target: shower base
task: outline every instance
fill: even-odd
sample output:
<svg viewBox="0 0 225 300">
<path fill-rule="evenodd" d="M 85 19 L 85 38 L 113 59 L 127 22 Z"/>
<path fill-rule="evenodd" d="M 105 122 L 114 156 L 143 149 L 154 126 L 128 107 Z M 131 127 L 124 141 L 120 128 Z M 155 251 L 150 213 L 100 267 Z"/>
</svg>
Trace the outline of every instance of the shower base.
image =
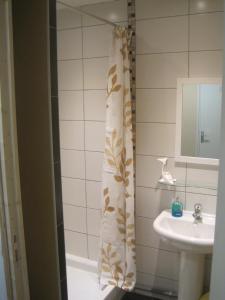
<svg viewBox="0 0 225 300">
<path fill-rule="evenodd" d="M 98 300 L 118 300 L 122 298 L 122 294 L 120 290 L 112 286 L 105 286 L 100 288 L 98 283 L 97 268 L 97 261 L 92 261 L 88 259 L 68 254 L 66 255 L 67 269 L 67 278 L 68 296 L 68 300 L 72 300 L 76 299 L 83 300 L 91 300 L 89 299 Z"/>
</svg>

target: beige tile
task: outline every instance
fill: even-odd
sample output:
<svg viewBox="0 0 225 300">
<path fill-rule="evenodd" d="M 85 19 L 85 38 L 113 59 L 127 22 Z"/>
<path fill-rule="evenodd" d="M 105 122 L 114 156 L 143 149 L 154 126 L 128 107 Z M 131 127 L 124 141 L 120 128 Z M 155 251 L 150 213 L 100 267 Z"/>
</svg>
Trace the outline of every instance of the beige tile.
<svg viewBox="0 0 225 300">
<path fill-rule="evenodd" d="M 85 233 L 87 232 L 86 223 L 86 208 L 73 206 L 71 205 L 64 204 L 63 206 L 64 224 L 64 228 L 68 230 L 76 231 L 81 233 Z"/>
<path fill-rule="evenodd" d="M 196 194 L 186 193 L 186 209 L 192 211 L 194 210 L 194 205 L 197 203 L 203 204 L 202 205 L 203 212 L 211 214 L 216 214 L 216 210 L 217 196 L 207 195 Z"/>
<path fill-rule="evenodd" d="M 87 228 L 88 234 L 95 235 L 95 236 L 99 236 L 100 232 L 101 213 L 101 211 L 99 210 L 93 209 L 89 209 L 88 207 L 87 212 Z"/>
<path fill-rule="evenodd" d="M 57 5 L 57 29 L 63 29 L 79 27 L 81 26 L 81 16 L 72 10 L 63 8 L 62 5 Z"/>
<path fill-rule="evenodd" d="M 160 277 L 145 273 L 137 272 L 137 284 L 147 287 L 151 289 L 166 290 L 171 291 L 177 293 L 178 289 L 178 281 L 174 280 L 172 280 Z"/>
<path fill-rule="evenodd" d="M 145 218 L 141 217 L 137 217 L 136 220 L 136 243 L 140 245 L 151 247 L 159 249 L 169 250 L 172 251 L 177 252 L 176 248 L 171 246 L 167 243 L 163 242 L 153 228 L 153 225 L 154 219 Z"/>
<path fill-rule="evenodd" d="M 88 235 L 88 253 L 89 259 L 93 260 L 98 261 L 99 255 L 99 238 L 94 236 Z"/>
<path fill-rule="evenodd" d="M 59 60 L 68 59 L 77 59 L 82 58 L 82 36 L 81 27 L 77 29 L 58 31 L 57 34 L 57 56 Z"/>
<path fill-rule="evenodd" d="M 115 22 L 119 22 L 127 20 L 127 1 L 125 0 L 120 0 L 116 1 L 112 1 L 108 3 L 102 3 L 91 5 L 86 5 L 83 9 L 88 12 L 92 14 L 103 18 L 107 20 Z M 86 16 L 83 16 L 83 25 L 86 26 L 101 24 L 104 22 L 98 20 L 98 19 Z"/>
<path fill-rule="evenodd" d="M 136 182 L 137 186 L 151 187 L 154 188 L 159 187 L 163 189 L 167 189 L 167 186 L 158 184 L 158 179 L 160 178 L 161 174 L 161 166 L 160 162 L 157 161 L 157 157 L 147 156 L 137 155 L 136 162 Z M 173 177 L 177 179 L 177 183 L 180 184 L 184 184 L 185 180 L 185 176 L 186 170 L 185 166 L 182 164 L 178 164 L 174 162 L 174 159 L 170 158 L 168 161 L 168 169 L 171 173 Z M 180 191 L 184 190 L 184 186 L 183 188 L 178 186 L 177 189 L 182 190 Z"/>
<path fill-rule="evenodd" d="M 191 52 L 190 55 L 190 77 L 222 77 L 223 56 L 223 52 L 221 51 L 202 51 L 198 52 Z"/>
<path fill-rule="evenodd" d="M 95 151 L 102 151 L 104 150 L 105 132 L 105 123 L 101 122 L 91 121 L 85 121 L 85 146 L 86 150 Z"/>
<path fill-rule="evenodd" d="M 88 257 L 87 248 L 87 239 L 85 234 L 65 230 L 65 243 L 66 253 L 67 253 L 78 256 L 87 258 Z"/>
<path fill-rule="evenodd" d="M 85 181 L 83 180 L 78 179 L 66 178 L 63 177 L 62 180 L 62 190 L 63 202 L 69 204 L 86 207 L 85 192 Z"/>
<path fill-rule="evenodd" d="M 187 77 L 188 71 L 188 57 L 187 53 L 169 53 L 167 54 L 162 54 L 140 55 L 137 56 L 137 69 L 136 73 L 137 79 L 137 88 L 176 88 L 177 84 L 177 77 Z"/>
<path fill-rule="evenodd" d="M 200 165 L 188 164 L 187 167 L 187 185 L 192 187 L 201 188 L 209 188 L 213 189 L 217 188 L 218 180 L 218 169 L 217 167 Z"/>
<path fill-rule="evenodd" d="M 179 197 L 180 201 L 182 201 L 185 205 L 185 194 L 184 192 L 174 191 L 165 190 L 149 188 L 141 187 L 136 187 L 136 215 L 148 218 L 155 218 L 160 214 L 162 210 L 169 209 L 171 205 L 172 199 L 176 198 L 174 197 Z"/>
<path fill-rule="evenodd" d="M 90 208 L 100 209 L 101 207 L 101 194 L 102 184 L 101 182 L 91 181 L 86 181 L 86 188 L 87 202 L 87 206 Z"/>
<path fill-rule="evenodd" d="M 84 148 L 84 121 L 60 121 L 60 147 L 64 149 L 68 149 L 83 150 Z"/>
<path fill-rule="evenodd" d="M 178 279 L 179 265 L 179 255 L 176 253 L 160 250 L 153 248 L 145 247 L 141 246 L 137 246 L 136 248 L 137 254 L 137 271 L 143 272 L 145 273 L 149 273 L 153 275 L 161 276 L 165 278 L 176 280 Z"/>
<path fill-rule="evenodd" d="M 101 121 L 105 121 L 106 107 L 106 91 L 104 90 L 87 90 L 89 91 L 84 91 L 84 102 L 85 116 L 85 120 L 92 120 Z"/>
<path fill-rule="evenodd" d="M 223 12 L 219 13 L 202 14 L 194 15 L 190 15 L 190 51 L 201 50 L 214 50 L 223 49 Z"/>
<path fill-rule="evenodd" d="M 84 59 L 84 88 L 87 89 L 106 89 L 107 85 L 107 76 L 106 78 L 108 67 L 108 58 L 96 58 L 91 59 Z"/>
<path fill-rule="evenodd" d="M 149 123 L 137 123 L 136 128 L 136 133 L 137 135 L 136 139 L 137 154 L 153 155 L 162 156 L 167 156 L 174 157 L 175 139 L 175 124 L 171 124 Z"/>
<path fill-rule="evenodd" d="M 70 61 L 58 61 L 58 78 L 59 90 L 79 90 L 83 88 L 83 82 L 82 61 L 80 60 L 72 60 Z"/>
<path fill-rule="evenodd" d="M 60 120 L 83 120 L 83 92 L 81 91 L 62 91 L 60 92 L 59 93 L 59 116 Z"/>
<path fill-rule="evenodd" d="M 187 14 L 188 10 L 188 1 L 186 0 L 169 0 L 171 1 L 163 0 L 139 0 L 137 1 L 136 2 L 136 18 L 139 19 L 151 18 L 160 17 L 172 16 L 181 15 Z"/>
<path fill-rule="evenodd" d="M 190 0 L 190 12 L 193 13 L 211 12 L 216 11 L 223 11 L 224 7 L 224 1 L 222 0 Z"/>
<path fill-rule="evenodd" d="M 179 17 L 175 17 L 144 20 L 139 21 L 136 23 L 137 49 L 137 54 L 148 53 L 161 53 L 165 52 L 188 51 L 188 16 L 181 16 Z"/>
<path fill-rule="evenodd" d="M 85 178 L 85 170 L 84 157 L 84 153 L 83 151 L 67 150 L 61 150 L 61 168 L 62 176 L 65 177 L 69 177 L 83 179 Z"/>
<path fill-rule="evenodd" d="M 97 26 L 85 27 L 83 29 L 83 54 L 85 58 L 98 57 L 109 56 L 109 52 L 113 27 L 109 25 L 99 25 L 101 26 Z"/>
<path fill-rule="evenodd" d="M 86 179 L 90 180 L 94 180 L 101 181 L 102 179 L 103 160 L 103 153 L 97 152 L 86 152 Z"/>
<path fill-rule="evenodd" d="M 136 122 L 149 122 L 176 123 L 176 89 L 137 89 L 136 94 Z"/>
</svg>

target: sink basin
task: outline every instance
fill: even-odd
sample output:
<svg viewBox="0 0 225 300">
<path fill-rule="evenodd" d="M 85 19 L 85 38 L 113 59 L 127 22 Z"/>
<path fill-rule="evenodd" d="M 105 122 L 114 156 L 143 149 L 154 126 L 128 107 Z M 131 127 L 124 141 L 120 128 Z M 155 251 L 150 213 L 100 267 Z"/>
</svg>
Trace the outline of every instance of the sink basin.
<svg viewBox="0 0 225 300">
<path fill-rule="evenodd" d="M 194 219 L 191 211 L 184 211 L 182 217 L 177 218 L 172 216 L 170 211 L 166 210 L 161 213 L 154 221 L 153 226 L 156 232 L 160 235 L 162 239 L 170 243 L 176 247 L 181 250 L 201 253 L 202 254 L 212 253 L 214 238 L 215 220 L 215 216 L 207 214 L 202 214 L 203 219 L 201 223 L 194 224 Z"/>
<path fill-rule="evenodd" d="M 215 217 L 214 215 L 202 214 L 202 222 L 195 224 L 192 214 L 194 212 L 186 211 L 183 212 L 183 216 L 178 218 L 172 216 L 170 210 L 164 210 L 155 220 L 153 224 L 154 229 L 160 236 L 160 238 L 176 247 L 180 252 L 180 268 L 179 281 L 178 300 L 199 300 L 203 290 L 204 274 L 205 254 L 212 253 L 214 241 Z"/>
</svg>

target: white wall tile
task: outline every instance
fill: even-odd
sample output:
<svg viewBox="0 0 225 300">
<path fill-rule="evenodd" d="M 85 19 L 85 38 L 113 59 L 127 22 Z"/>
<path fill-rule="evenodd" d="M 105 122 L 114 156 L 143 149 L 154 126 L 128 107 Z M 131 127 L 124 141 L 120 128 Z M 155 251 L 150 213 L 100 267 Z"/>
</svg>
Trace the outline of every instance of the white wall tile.
<svg viewBox="0 0 225 300">
<path fill-rule="evenodd" d="M 136 215 L 139 216 L 150 218 L 155 218 L 160 214 L 162 210 L 169 209 L 171 205 L 172 199 L 173 199 L 178 196 L 181 202 L 182 201 L 185 205 L 185 193 L 181 192 L 165 190 L 149 188 L 140 187 L 136 187 Z"/>
<path fill-rule="evenodd" d="M 101 181 L 102 179 L 103 158 L 103 153 L 97 152 L 86 152 L 86 179 L 89 180 L 94 180 Z"/>
<path fill-rule="evenodd" d="M 89 209 L 88 207 L 87 212 L 87 230 L 88 234 L 95 235 L 95 236 L 99 236 L 100 232 L 101 213 L 101 211 L 99 210 L 93 209 Z"/>
<path fill-rule="evenodd" d="M 67 150 L 61 150 L 61 166 L 62 176 L 67 177 L 69 177 L 83 179 L 85 178 L 85 168 L 84 157 L 84 153 L 83 151 Z"/>
<path fill-rule="evenodd" d="M 137 123 L 136 128 L 136 136 L 137 134 L 136 140 L 137 154 L 153 155 L 162 156 L 167 156 L 174 157 L 175 137 L 175 124 L 146 123 Z"/>
<path fill-rule="evenodd" d="M 161 172 L 161 164 L 157 161 L 157 157 L 147 156 L 137 155 L 136 162 L 136 175 L 137 177 L 136 182 L 137 186 L 152 187 L 154 188 L 159 187 L 163 188 L 161 189 L 166 189 L 166 186 L 162 186 L 158 184 L 158 179 L 160 178 Z M 185 177 L 186 169 L 184 165 L 182 164 L 176 164 L 172 158 L 168 158 L 168 164 L 167 166 L 173 177 L 176 178 L 178 183 L 184 183 L 185 181 Z M 179 189 L 182 190 L 182 188 Z"/>
<path fill-rule="evenodd" d="M 165 52 L 188 51 L 188 16 L 181 16 L 179 17 L 175 17 L 144 20 L 138 21 L 136 24 L 137 46 L 137 54 L 146 53 L 160 53 Z"/>
<path fill-rule="evenodd" d="M 86 181 L 86 188 L 87 206 L 90 208 L 100 209 L 101 207 L 101 196 L 102 184 L 101 182 L 91 181 Z"/>
<path fill-rule="evenodd" d="M 160 249 L 170 250 L 176 252 L 177 252 L 177 249 L 167 243 L 163 242 L 153 228 L 153 225 L 154 219 L 145 218 L 141 217 L 137 217 L 136 220 L 136 243 L 140 245 L 147 246 Z"/>
<path fill-rule="evenodd" d="M 84 88 L 87 89 L 106 89 L 107 85 L 107 78 L 108 62 L 108 58 L 99 58 L 93 59 L 95 58 L 91 59 L 84 59 Z"/>
<path fill-rule="evenodd" d="M 63 206 L 64 224 L 64 228 L 68 230 L 76 231 L 78 232 L 85 233 L 87 232 L 86 223 L 86 209 L 82 207 L 78 207 L 70 205 L 64 204 Z"/>
<path fill-rule="evenodd" d="M 83 54 L 85 58 L 98 57 L 109 56 L 109 52 L 112 34 L 112 31 L 113 27 L 109 25 L 99 25 L 101 26 L 84 27 L 83 30 Z"/>
<path fill-rule="evenodd" d="M 201 50 L 214 50 L 223 49 L 223 13 L 198 14 L 190 16 L 190 51 Z"/>
<path fill-rule="evenodd" d="M 85 116 L 85 120 L 92 120 L 101 121 L 105 121 L 106 107 L 106 90 L 87 90 L 89 91 L 84 91 L 84 104 Z"/>
<path fill-rule="evenodd" d="M 223 62 L 222 64 L 223 58 L 223 52 L 221 51 L 201 51 L 199 52 L 191 52 L 190 55 L 190 77 L 222 77 L 222 70 Z"/>
<path fill-rule="evenodd" d="M 66 149 L 84 150 L 84 121 L 60 121 L 60 144 L 61 148 Z"/>
<path fill-rule="evenodd" d="M 114 1 L 112 1 L 107 3 L 101 3 L 93 5 L 87 5 L 84 7 L 85 11 L 86 11 L 93 14 L 94 15 L 98 16 L 110 21 L 115 22 L 119 22 L 127 20 L 127 1 L 125 0 L 120 0 L 112 2 Z M 98 20 L 98 19 L 86 16 L 84 16 L 83 19 L 83 25 L 85 26 L 89 26 L 93 25 L 102 24 L 103 22 Z"/>
<path fill-rule="evenodd" d="M 82 36 L 81 27 L 77 29 L 65 30 L 57 32 L 57 56 L 59 60 L 68 59 L 77 59 L 82 58 Z"/>
<path fill-rule="evenodd" d="M 168 1 L 162 0 L 139 0 L 137 1 L 136 2 L 136 18 L 139 19 L 151 18 L 160 17 L 172 16 L 181 15 L 187 14 L 188 10 L 188 1 L 186 0 L 172 0 Z"/>
<path fill-rule="evenodd" d="M 58 80 L 59 90 L 79 90 L 83 88 L 83 80 L 82 61 L 80 60 L 72 60 L 70 61 L 58 61 Z"/>
<path fill-rule="evenodd" d="M 145 247 L 141 246 L 137 246 L 136 248 L 137 254 L 137 271 L 153 274 L 155 275 L 164 277 L 170 279 L 177 280 L 178 278 L 179 266 L 179 254 L 172 252 L 160 250 L 153 248 Z"/>
<path fill-rule="evenodd" d="M 187 185 L 190 186 L 202 188 L 217 188 L 218 180 L 218 169 L 217 167 L 201 166 L 192 164 L 188 164 L 187 167 Z"/>
<path fill-rule="evenodd" d="M 63 177 L 62 180 L 62 190 L 63 202 L 69 204 L 86 207 L 85 192 L 85 181 L 83 180 L 78 179 L 66 178 Z"/>
<path fill-rule="evenodd" d="M 57 5 L 57 29 L 65 29 L 79 27 L 81 26 L 81 16 L 72 10 L 70 9 L 63 8 L 62 5 Z"/>
<path fill-rule="evenodd" d="M 83 120 L 83 92 L 81 91 L 59 91 L 59 116 L 60 120 Z"/>
<path fill-rule="evenodd" d="M 190 0 L 190 12 L 193 13 L 211 12 L 216 11 L 223 11 L 224 7 L 224 1 L 222 0 Z"/>
<path fill-rule="evenodd" d="M 85 234 L 65 230 L 65 243 L 66 253 L 83 257 L 87 258 L 88 257 L 87 248 L 87 239 Z"/>
<path fill-rule="evenodd" d="M 136 98 L 136 122 L 161 122 L 176 123 L 176 89 L 137 89 Z"/>
<path fill-rule="evenodd" d="M 138 272 L 137 273 L 137 284 L 140 285 L 150 288 L 151 288 L 170 291 L 177 292 L 178 290 L 178 281 L 174 280 L 172 280 L 161 277 L 156 276 L 149 274 Z"/>
<path fill-rule="evenodd" d="M 136 74 L 137 88 L 176 88 L 177 84 L 177 77 L 187 77 L 188 69 L 188 53 L 168 53 L 166 54 L 137 55 L 137 69 Z"/>
<path fill-rule="evenodd" d="M 105 123 L 101 122 L 89 121 L 85 121 L 85 146 L 86 150 L 95 151 L 102 151 L 104 150 L 105 134 Z"/>
<path fill-rule="evenodd" d="M 194 211 L 194 206 L 197 202 L 198 203 L 202 204 L 203 212 L 212 214 L 216 214 L 216 210 L 217 196 L 207 195 L 196 194 L 186 193 L 186 209 L 192 211 Z"/>
<path fill-rule="evenodd" d="M 89 235 L 88 236 L 88 253 L 89 259 L 93 260 L 98 261 L 99 255 L 99 242 L 100 242 L 98 237 L 93 236 Z"/>
</svg>

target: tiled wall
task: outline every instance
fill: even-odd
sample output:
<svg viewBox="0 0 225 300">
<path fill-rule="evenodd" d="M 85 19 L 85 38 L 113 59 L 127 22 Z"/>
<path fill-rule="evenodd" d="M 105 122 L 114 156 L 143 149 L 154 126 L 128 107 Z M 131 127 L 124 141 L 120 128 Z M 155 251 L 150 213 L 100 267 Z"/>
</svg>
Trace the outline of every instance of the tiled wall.
<svg viewBox="0 0 225 300">
<path fill-rule="evenodd" d="M 176 81 L 178 77 L 220 77 L 222 70 L 222 20 L 223 0 L 136 0 L 137 71 L 136 76 L 137 93 L 136 112 L 137 126 L 136 215 L 137 255 L 138 283 L 155 288 L 177 290 L 179 256 L 176 249 L 162 243 L 152 229 L 153 220 L 161 210 L 168 207 L 175 194 L 179 195 L 187 209 L 193 209 L 194 203 L 201 202 L 205 212 L 215 213 L 218 169 L 184 164 L 174 164 L 176 105 Z M 71 11 L 60 9 L 58 13 L 58 45 L 61 144 L 62 173 L 66 244 L 67 252 L 97 260 L 100 213 L 100 203 L 101 171 L 104 129 L 106 72 L 110 26 L 100 24 L 94 19 L 78 16 Z M 126 1 L 119 0 L 113 3 L 94 5 L 87 7 L 91 12 L 116 21 L 127 21 Z M 155 159 L 160 156 L 169 156 L 168 168 L 182 185 L 174 192 L 158 186 L 157 181 L 160 175 L 160 165 Z M 206 271 L 206 285 L 209 280 L 209 272 Z M 207 259 L 207 270 L 211 260 Z"/>
<path fill-rule="evenodd" d="M 223 13 L 223 1 L 197 0 L 175 0 L 171 1 L 155 0 L 136 0 L 137 64 L 137 112 L 137 186 L 136 209 L 138 282 L 160 288 L 176 289 L 178 276 L 179 262 L 179 256 L 175 250 L 162 243 L 152 229 L 152 222 L 163 208 L 168 208 L 172 198 L 175 194 L 179 195 L 187 209 L 193 210 L 194 203 L 202 202 L 204 212 L 215 213 L 216 205 L 216 194 L 218 170 L 214 168 L 202 167 L 189 164 L 175 164 L 174 159 L 176 116 L 176 81 L 178 77 L 222 77 Z M 161 156 L 169 156 L 169 169 L 172 173 L 183 186 L 178 188 L 176 192 L 169 191 L 162 187 L 157 188 L 157 180 L 160 175 L 160 166 L 156 159 Z M 206 286 L 209 279 L 209 271 L 206 271 Z M 207 263 L 207 269 L 211 266 L 208 258 Z"/>
<path fill-rule="evenodd" d="M 62 179 L 66 249 L 67 252 L 96 260 L 98 255 L 98 248 L 100 225 L 100 206 L 101 174 L 104 142 L 105 118 L 106 76 L 107 71 L 110 36 L 112 29 L 110 25 L 103 24 L 96 19 L 85 16 L 81 17 L 71 10 L 59 7 L 57 20 L 58 24 L 58 58 L 59 92 L 60 131 L 61 153 Z M 127 21 L 127 7 L 126 0 L 120 0 L 115 2 L 87 6 L 85 9 L 104 18 L 111 18 L 115 21 L 123 23 Z"/>
</svg>

